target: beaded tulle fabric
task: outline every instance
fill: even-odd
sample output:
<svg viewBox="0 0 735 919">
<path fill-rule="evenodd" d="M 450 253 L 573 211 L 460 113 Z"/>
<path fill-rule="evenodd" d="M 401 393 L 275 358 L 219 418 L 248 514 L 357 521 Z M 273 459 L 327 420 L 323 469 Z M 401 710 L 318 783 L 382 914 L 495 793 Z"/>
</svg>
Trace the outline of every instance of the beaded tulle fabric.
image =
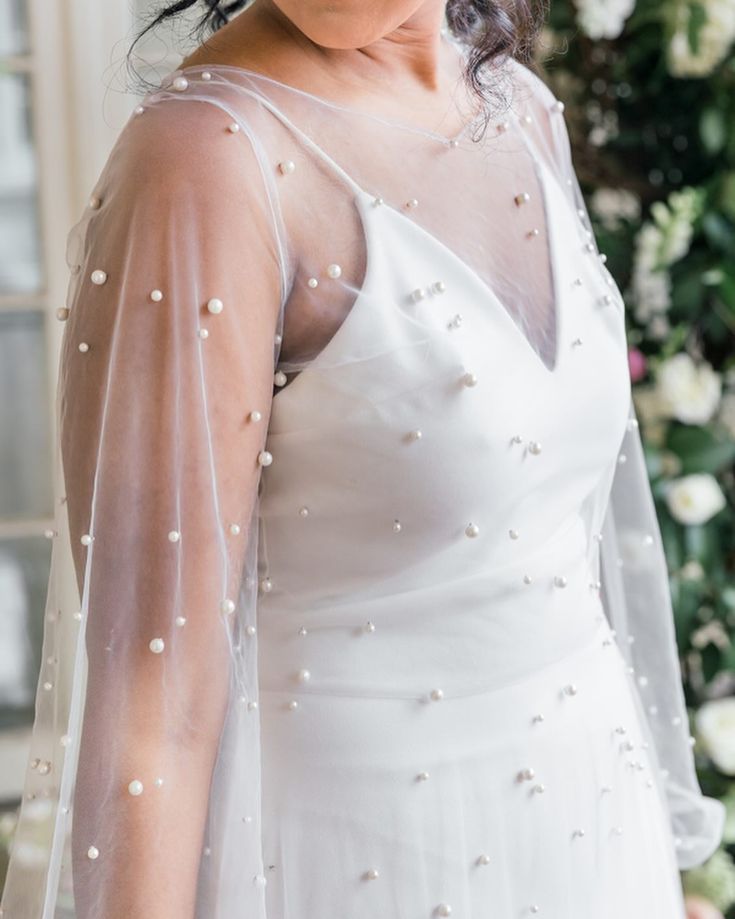
<svg viewBox="0 0 735 919">
<path fill-rule="evenodd" d="M 436 919 L 519 919 L 537 912 L 552 919 L 682 919 L 678 869 L 701 863 L 719 844 L 725 808 L 698 787 L 679 669 L 667 572 L 630 390 L 623 301 L 596 245 L 572 165 L 563 107 L 529 68 L 510 60 L 496 64 L 496 107 L 484 132 L 472 109 L 453 135 L 322 98 L 253 71 L 226 65 L 185 67 L 166 75 L 131 114 L 68 240 L 69 288 L 58 384 L 56 516 L 32 748 L 2 908 L 5 919 Z"/>
</svg>

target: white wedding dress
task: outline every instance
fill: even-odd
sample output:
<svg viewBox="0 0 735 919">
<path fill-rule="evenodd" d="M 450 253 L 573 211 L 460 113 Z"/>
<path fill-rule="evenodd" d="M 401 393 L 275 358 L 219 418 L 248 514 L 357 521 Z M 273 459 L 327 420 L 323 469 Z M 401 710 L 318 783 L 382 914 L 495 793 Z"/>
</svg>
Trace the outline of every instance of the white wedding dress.
<svg viewBox="0 0 735 919">
<path fill-rule="evenodd" d="M 367 106 L 345 106 L 231 65 L 185 68 L 168 75 L 131 116 L 69 240 L 70 289 L 59 385 L 59 496 L 44 651 L 26 793 L 2 907 L 5 919 L 167 916 L 177 919 L 525 919 L 684 919 L 678 868 L 701 863 L 720 842 L 725 809 L 698 788 L 680 680 L 666 569 L 631 396 L 622 298 L 596 247 L 571 163 L 562 107 L 529 69 L 509 61 L 498 69 L 498 111 L 479 140 L 470 115 L 455 135 L 406 124 Z"/>
</svg>

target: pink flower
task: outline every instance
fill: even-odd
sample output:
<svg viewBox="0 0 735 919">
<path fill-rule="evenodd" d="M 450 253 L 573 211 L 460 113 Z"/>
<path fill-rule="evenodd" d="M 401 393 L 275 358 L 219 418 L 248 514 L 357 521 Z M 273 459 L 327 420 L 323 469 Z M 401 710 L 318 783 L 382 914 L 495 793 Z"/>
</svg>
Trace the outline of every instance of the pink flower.
<svg viewBox="0 0 735 919">
<path fill-rule="evenodd" d="M 685 899 L 687 914 L 687 919 L 724 919 L 721 913 L 710 901 L 698 896 L 687 896 Z"/>
<path fill-rule="evenodd" d="M 628 359 L 630 376 L 633 383 L 637 382 L 645 377 L 647 370 L 647 365 L 645 356 L 638 348 L 632 347 L 628 349 Z"/>
</svg>

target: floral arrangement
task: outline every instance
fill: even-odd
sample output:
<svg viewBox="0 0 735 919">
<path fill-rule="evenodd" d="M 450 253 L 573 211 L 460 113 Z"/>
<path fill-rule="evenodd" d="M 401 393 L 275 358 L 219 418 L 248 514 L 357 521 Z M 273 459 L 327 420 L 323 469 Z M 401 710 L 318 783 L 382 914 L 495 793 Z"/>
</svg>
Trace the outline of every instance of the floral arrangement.
<svg viewBox="0 0 735 919">
<path fill-rule="evenodd" d="M 679 646 L 700 781 L 706 793 L 722 798 L 730 814 L 722 846 L 707 863 L 682 875 L 691 919 L 735 918 L 735 434 L 735 0 L 562 0 L 552 4 L 549 25 L 539 40 L 538 60 L 552 89 L 565 103 L 576 166 L 599 244 L 626 299 L 630 373 L 668 562 Z"/>
</svg>

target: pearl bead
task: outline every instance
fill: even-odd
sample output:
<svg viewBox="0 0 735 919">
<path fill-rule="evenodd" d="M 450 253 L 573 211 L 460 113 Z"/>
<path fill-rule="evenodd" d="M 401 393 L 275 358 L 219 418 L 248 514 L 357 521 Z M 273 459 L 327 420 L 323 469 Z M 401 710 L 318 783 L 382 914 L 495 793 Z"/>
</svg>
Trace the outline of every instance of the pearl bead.
<svg viewBox="0 0 735 919">
<path fill-rule="evenodd" d="M 83 545 L 88 546 L 92 543 L 93 537 L 89 534 L 83 534 L 80 540 Z"/>
<path fill-rule="evenodd" d="M 442 279 L 434 282 L 433 286 L 433 290 L 438 293 L 442 293 L 446 290 L 446 286 Z"/>
<path fill-rule="evenodd" d="M 578 691 L 578 689 L 574 683 L 564 686 L 564 693 L 569 696 L 576 695 Z"/>
<path fill-rule="evenodd" d="M 163 295 L 162 291 L 158 289 L 153 289 L 150 294 L 150 299 L 155 302 L 159 302 L 163 299 Z"/>
<path fill-rule="evenodd" d="M 256 632 L 256 627 L 251 624 L 246 627 L 246 634 L 251 637 L 255 636 Z"/>
<path fill-rule="evenodd" d="M 257 422 L 261 420 L 262 416 L 261 412 L 257 410 L 253 410 L 249 413 L 248 417 L 251 422 Z"/>
<path fill-rule="evenodd" d="M 295 710 L 299 707 L 299 703 L 298 700 L 290 700 L 288 704 L 288 708 L 293 711 L 294 710 Z"/>
<path fill-rule="evenodd" d="M 70 312 L 69 308 L 65 307 L 61 307 L 56 310 L 56 318 L 60 321 L 65 321 L 68 319 Z"/>
<path fill-rule="evenodd" d="M 533 913 L 537 913 L 540 911 L 540 907 L 538 905 L 534 904 L 530 906 L 530 911 Z"/>
<path fill-rule="evenodd" d="M 295 163 L 291 160 L 285 160 L 278 164 L 280 170 L 282 174 L 292 174 L 295 170 Z"/>
<path fill-rule="evenodd" d="M 557 587 L 562 588 L 566 587 L 568 582 L 566 577 L 562 576 L 554 576 L 554 585 Z"/>
<path fill-rule="evenodd" d="M 143 790 L 143 783 L 138 780 L 132 780 L 128 786 L 128 790 L 131 795 L 136 796 L 142 794 Z"/>
<path fill-rule="evenodd" d="M 236 536 L 240 534 L 241 530 L 240 526 L 236 523 L 232 523 L 229 528 L 230 535 Z"/>
<path fill-rule="evenodd" d="M 371 880 L 377 879 L 379 876 L 379 872 L 377 868 L 370 868 L 366 873 L 366 877 Z"/>
<path fill-rule="evenodd" d="M 241 128 L 237 122 L 231 122 L 227 127 L 228 132 L 233 134 L 238 132 Z"/>
<path fill-rule="evenodd" d="M 553 105 L 554 110 L 559 113 L 563 113 L 565 110 L 565 103 L 561 100 L 556 100 Z"/>
<path fill-rule="evenodd" d="M 318 285 L 318 279 L 314 277 L 312 277 L 308 279 L 307 283 L 310 288 L 316 288 Z"/>
<path fill-rule="evenodd" d="M 423 771 L 419 773 L 418 772 L 417 779 L 419 781 L 426 781 L 429 779 L 430 775 L 428 771 Z"/>
<path fill-rule="evenodd" d="M 307 506 L 302 506 L 299 510 L 299 514 L 302 518 L 306 518 L 309 514 L 309 510 Z"/>
<path fill-rule="evenodd" d="M 186 622 L 186 618 L 182 616 L 177 616 L 175 619 L 175 625 L 178 627 L 182 627 L 184 626 Z"/>
<path fill-rule="evenodd" d="M 249 711 L 254 711 L 258 709 L 258 702 L 254 700 L 248 702 L 247 707 Z"/>
<path fill-rule="evenodd" d="M 221 612 L 227 615 L 231 615 L 236 610 L 236 604 L 231 598 L 227 598 L 222 600 L 220 604 L 220 608 Z"/>
<path fill-rule="evenodd" d="M 257 887 L 265 887 L 267 883 L 267 880 L 265 876 L 261 874 L 254 875 L 253 882 Z"/>
<path fill-rule="evenodd" d="M 211 79 L 211 73 L 208 71 L 203 71 L 201 75 L 202 79 L 206 81 L 212 80 Z"/>
<path fill-rule="evenodd" d="M 179 542 L 180 538 L 180 532 L 173 530 L 168 533 L 168 540 L 173 543 Z"/>
<path fill-rule="evenodd" d="M 539 236 L 540 232 L 538 228 L 534 228 L 529 231 L 528 230 L 527 237 L 530 238 L 534 238 Z"/>
<path fill-rule="evenodd" d="M 479 526 L 473 523 L 469 523 L 465 529 L 465 532 L 468 537 L 473 538 L 479 535 Z"/>
<path fill-rule="evenodd" d="M 415 198 L 410 198 L 406 203 L 406 207 L 410 208 L 414 208 L 418 206 L 419 201 Z"/>
<path fill-rule="evenodd" d="M 517 206 L 520 206 L 530 201 L 530 194 L 527 192 L 522 192 L 515 196 L 514 200 Z"/>
<path fill-rule="evenodd" d="M 90 846 L 87 851 L 88 858 L 93 860 L 97 858 L 100 854 L 98 848 L 94 846 Z"/>
<path fill-rule="evenodd" d="M 503 121 L 497 125 L 497 129 L 499 133 L 505 133 L 509 128 L 511 124 L 507 121 Z"/>
<path fill-rule="evenodd" d="M 365 625 L 364 627 L 365 631 L 369 633 L 373 633 L 375 630 L 375 625 L 372 621 L 368 621 Z"/>
<path fill-rule="evenodd" d="M 263 450 L 258 455 L 258 463 L 262 466 L 267 466 L 271 464 L 273 459 L 272 455 L 269 451 Z"/>
<path fill-rule="evenodd" d="M 520 781 L 532 780 L 535 776 L 535 772 L 531 767 L 526 767 L 519 772 L 518 776 Z"/>
<path fill-rule="evenodd" d="M 530 453 L 534 455 L 539 455 L 541 452 L 541 444 L 536 441 L 531 441 L 528 448 Z"/>
<path fill-rule="evenodd" d="M 455 314 L 448 324 L 448 328 L 459 328 L 462 323 L 462 314 Z"/>
<path fill-rule="evenodd" d="M 449 146 L 453 148 L 455 148 L 459 145 L 459 141 L 457 139 L 453 138 L 449 140 Z"/>
<path fill-rule="evenodd" d="M 89 344 L 85 342 L 81 342 L 78 346 L 78 350 L 82 353 L 87 353 L 89 350 Z"/>
<path fill-rule="evenodd" d="M 509 532 L 509 537 L 514 540 L 518 539 L 520 535 L 518 531 L 514 529 L 510 529 Z"/>
<path fill-rule="evenodd" d="M 89 199 L 89 207 L 94 210 L 99 209 L 102 203 L 100 197 L 96 195 L 92 195 Z"/>
<path fill-rule="evenodd" d="M 622 835 L 623 831 L 623 827 L 621 826 L 616 826 L 614 832 L 618 835 Z"/>
<path fill-rule="evenodd" d="M 154 785 L 157 787 L 163 787 L 161 786 L 165 783 L 164 782 L 163 778 L 159 777 L 157 777 L 154 781 Z"/>
<path fill-rule="evenodd" d="M 452 909 L 450 905 L 445 903 L 441 903 L 436 910 L 437 915 L 443 917 L 447 917 L 451 915 Z"/>
<path fill-rule="evenodd" d="M 573 831 L 573 836 L 578 837 L 583 837 L 585 834 L 585 830 L 581 828 L 578 828 Z"/>
<path fill-rule="evenodd" d="M 545 792 L 545 785 L 541 783 L 538 784 L 534 786 L 533 785 L 532 791 L 537 794 L 541 794 Z"/>
<path fill-rule="evenodd" d="M 163 652 L 165 645 L 163 638 L 153 638 L 149 643 L 149 649 L 154 653 L 159 654 Z"/>
<path fill-rule="evenodd" d="M 591 253 L 595 251 L 595 247 L 593 243 L 589 242 L 584 246 L 585 250 L 589 253 Z"/>
<path fill-rule="evenodd" d="M 181 76 L 174 79 L 172 85 L 174 90 L 179 91 L 185 91 L 188 87 L 188 81 L 185 77 Z"/>
<path fill-rule="evenodd" d="M 524 574 L 523 579 L 524 584 L 529 585 L 533 582 L 532 576 L 528 574 Z"/>
<path fill-rule="evenodd" d="M 473 372 L 468 372 L 463 375 L 462 380 L 463 384 L 467 387 L 473 387 L 477 384 L 478 380 L 477 376 Z"/>
<path fill-rule="evenodd" d="M 145 110 L 143 105 L 139 105 L 135 107 L 134 112 L 135 115 L 139 115 L 143 113 Z"/>
<path fill-rule="evenodd" d="M 48 682 L 44 682 L 43 687 L 44 691 L 49 691 L 53 689 L 53 683 L 46 681 Z"/>
<path fill-rule="evenodd" d="M 207 329 L 200 329 L 198 334 L 199 334 L 200 339 L 204 340 L 208 339 L 209 333 Z"/>
<path fill-rule="evenodd" d="M 433 701 L 438 701 L 443 699 L 444 695 L 443 690 L 437 688 L 430 691 L 430 696 Z"/>
<path fill-rule="evenodd" d="M 268 577 L 264 577 L 260 582 L 260 587 L 263 592 L 267 593 L 271 591 L 273 586 L 272 580 Z"/>
<path fill-rule="evenodd" d="M 308 630 L 303 626 L 299 628 L 298 633 L 300 636 L 304 636 L 308 634 Z"/>
<path fill-rule="evenodd" d="M 412 441 L 417 441 L 421 439 L 423 435 L 421 430 L 417 429 L 409 432 L 409 439 L 414 440 Z"/>
<path fill-rule="evenodd" d="M 425 298 L 426 294 L 425 290 L 422 288 L 417 288 L 413 290 L 411 297 L 414 301 L 418 301 Z"/>
<path fill-rule="evenodd" d="M 327 267 L 327 273 L 329 277 L 335 279 L 340 277 L 342 272 L 341 266 L 337 264 L 333 263 Z"/>
<path fill-rule="evenodd" d="M 533 119 L 531 115 L 527 114 L 523 116 L 522 120 L 523 124 L 527 125 L 531 125 L 533 123 Z"/>
<path fill-rule="evenodd" d="M 477 863 L 481 865 L 485 865 L 489 864 L 491 860 L 488 854 L 482 853 L 477 859 Z"/>
<path fill-rule="evenodd" d="M 627 461 L 627 457 L 626 454 L 622 453 L 618 456 L 617 460 L 618 464 L 622 465 L 623 464 Z"/>
<path fill-rule="evenodd" d="M 298 680 L 301 682 L 305 682 L 309 681 L 311 677 L 311 672 L 307 669 L 301 669 L 298 673 Z"/>
<path fill-rule="evenodd" d="M 221 313 L 224 305 L 222 300 L 218 298 L 211 298 L 207 303 L 207 308 L 210 313 L 215 315 Z"/>
<path fill-rule="evenodd" d="M 90 278 L 92 282 L 97 285 L 101 285 L 105 283 L 107 279 L 107 275 L 106 272 L 100 269 L 97 269 L 91 272 Z"/>
</svg>

